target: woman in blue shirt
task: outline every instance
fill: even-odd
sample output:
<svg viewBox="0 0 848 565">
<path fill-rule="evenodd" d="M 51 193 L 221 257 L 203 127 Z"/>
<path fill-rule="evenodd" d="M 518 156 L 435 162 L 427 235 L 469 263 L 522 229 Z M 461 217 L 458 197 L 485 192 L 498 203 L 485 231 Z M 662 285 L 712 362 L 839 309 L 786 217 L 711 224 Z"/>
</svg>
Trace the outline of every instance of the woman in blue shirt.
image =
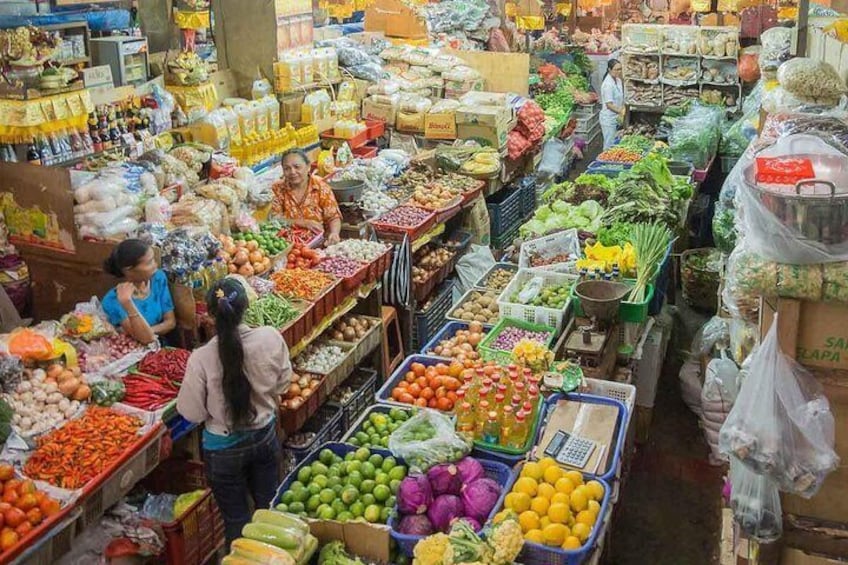
<svg viewBox="0 0 848 565">
<path fill-rule="evenodd" d="M 104 263 L 104 269 L 118 278 L 125 280 L 107 293 L 102 302 L 103 308 L 112 324 L 123 329 L 127 334 L 144 344 L 148 344 L 156 340 L 158 335 L 166 335 L 176 327 L 174 307 L 165 273 L 158 269 L 152 248 L 146 243 L 137 239 L 129 239 L 118 244 Z"/>
</svg>

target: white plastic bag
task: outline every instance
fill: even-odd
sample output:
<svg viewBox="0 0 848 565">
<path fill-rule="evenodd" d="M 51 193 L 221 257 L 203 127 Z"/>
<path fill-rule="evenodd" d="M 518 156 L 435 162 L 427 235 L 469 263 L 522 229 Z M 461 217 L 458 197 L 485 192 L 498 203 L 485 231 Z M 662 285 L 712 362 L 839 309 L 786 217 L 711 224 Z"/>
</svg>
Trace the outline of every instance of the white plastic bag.
<svg viewBox="0 0 848 565">
<path fill-rule="evenodd" d="M 826 476 L 838 467 L 839 459 L 834 450 L 834 419 L 827 399 L 817 381 L 802 367 L 780 351 L 777 334 L 778 320 L 776 315 L 767 336 L 746 362 L 743 370 L 744 380 L 734 406 L 721 430 L 720 447 L 722 453 L 736 457 L 751 469 L 772 478 L 783 491 L 809 498 L 818 491 Z"/>
<path fill-rule="evenodd" d="M 550 175 L 557 175 L 561 173 L 567 159 L 567 144 L 558 138 L 551 138 L 544 143 L 541 160 L 537 168 L 537 172 Z"/>
<path fill-rule="evenodd" d="M 703 397 L 711 401 L 721 402 L 726 407 L 725 411 L 727 412 L 733 404 L 738 394 L 738 383 L 739 369 L 734 361 L 727 358 L 726 350 L 722 350 L 720 358 L 712 359 L 707 365 L 704 385 L 702 393 Z"/>
<path fill-rule="evenodd" d="M 734 457 L 730 457 L 731 506 L 735 521 L 739 524 L 742 531 L 754 540 L 766 543 L 776 541 L 782 535 L 782 514 L 779 493 L 776 483 L 767 477 L 755 473 Z"/>
<path fill-rule="evenodd" d="M 523 287 L 518 294 L 517 301 L 522 304 L 527 304 L 533 301 L 540 293 L 544 284 L 544 277 L 537 276 L 529 280 Z"/>
<path fill-rule="evenodd" d="M 471 244 L 468 252 L 461 257 L 457 262 L 455 269 L 459 280 L 459 290 L 462 294 L 473 286 L 486 272 L 493 267 L 496 262 L 489 246 Z"/>
</svg>

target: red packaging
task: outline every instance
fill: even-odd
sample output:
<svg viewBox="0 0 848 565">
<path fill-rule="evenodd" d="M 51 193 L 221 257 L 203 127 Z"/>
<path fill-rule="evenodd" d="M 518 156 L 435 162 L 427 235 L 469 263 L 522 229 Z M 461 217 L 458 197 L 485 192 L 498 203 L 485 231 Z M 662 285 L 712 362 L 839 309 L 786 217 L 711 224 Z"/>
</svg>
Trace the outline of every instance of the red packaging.
<svg viewBox="0 0 848 565">
<path fill-rule="evenodd" d="M 756 160 L 756 181 L 759 183 L 793 185 L 801 180 L 816 178 L 812 163 L 809 159 L 789 157 L 769 158 L 758 157 Z"/>
</svg>

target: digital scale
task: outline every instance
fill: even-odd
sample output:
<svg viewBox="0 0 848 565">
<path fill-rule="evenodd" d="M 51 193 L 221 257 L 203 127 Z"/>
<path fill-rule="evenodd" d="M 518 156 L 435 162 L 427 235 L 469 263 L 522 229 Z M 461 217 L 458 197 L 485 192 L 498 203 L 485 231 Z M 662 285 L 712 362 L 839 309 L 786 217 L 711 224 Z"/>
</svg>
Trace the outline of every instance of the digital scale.
<svg viewBox="0 0 848 565">
<path fill-rule="evenodd" d="M 584 469 L 597 445 L 595 441 L 579 437 L 561 430 L 557 432 L 544 450 L 545 455 L 554 458 L 558 463 L 580 469 Z"/>
</svg>

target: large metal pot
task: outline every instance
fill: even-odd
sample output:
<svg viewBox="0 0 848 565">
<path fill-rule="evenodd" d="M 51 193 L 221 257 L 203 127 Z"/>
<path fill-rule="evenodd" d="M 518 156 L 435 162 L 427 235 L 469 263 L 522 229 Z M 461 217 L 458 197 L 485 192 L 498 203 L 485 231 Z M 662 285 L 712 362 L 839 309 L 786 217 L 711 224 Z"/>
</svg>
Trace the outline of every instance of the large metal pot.
<svg viewBox="0 0 848 565">
<path fill-rule="evenodd" d="M 793 156 L 812 161 L 816 177 L 799 181 L 792 185 L 761 184 L 756 181 L 756 162 L 749 165 L 744 172 L 745 183 L 766 209 L 772 214 L 785 226 L 802 238 L 830 245 L 848 242 L 848 159 L 842 156 L 806 154 Z"/>
</svg>

